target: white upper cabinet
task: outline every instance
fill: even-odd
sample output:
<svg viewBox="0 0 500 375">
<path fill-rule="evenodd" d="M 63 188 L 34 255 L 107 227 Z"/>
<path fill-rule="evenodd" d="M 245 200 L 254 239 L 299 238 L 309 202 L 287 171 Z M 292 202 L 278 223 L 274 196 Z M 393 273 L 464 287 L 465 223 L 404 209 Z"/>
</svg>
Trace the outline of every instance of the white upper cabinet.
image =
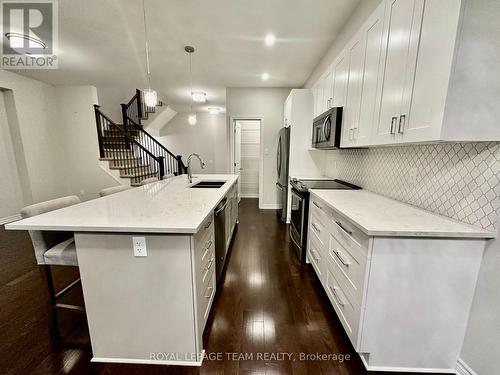
<svg viewBox="0 0 500 375">
<path fill-rule="evenodd" d="M 332 108 L 333 90 L 332 84 L 333 82 L 332 75 L 334 74 L 330 68 L 324 75 L 322 79 L 323 97 L 322 112 L 323 112 L 331 108 Z"/>
<path fill-rule="evenodd" d="M 348 70 L 348 59 L 347 52 L 345 49 L 338 58 L 334 61 L 332 75 L 333 82 L 331 103 L 331 107 L 342 107 L 345 105 L 347 88 Z"/>
<path fill-rule="evenodd" d="M 365 24 L 363 35 L 366 50 L 365 54 L 362 89 L 361 100 L 359 114 L 358 129 L 354 132 L 355 142 L 355 146 L 368 146 L 371 142 L 373 124 L 377 124 L 379 119 L 380 103 L 380 98 L 382 86 L 382 79 L 379 79 L 383 65 L 381 60 L 385 57 L 386 45 L 384 35 L 384 22 L 385 8 L 383 4 L 378 7 Z"/>
<path fill-rule="evenodd" d="M 359 129 L 359 120 L 363 79 L 365 52 L 365 45 L 363 33 L 358 33 L 359 35 L 354 39 L 352 43 L 347 46 L 347 54 L 349 65 L 347 77 L 347 81 L 346 96 L 343 115 L 343 127 L 341 143 L 343 147 L 347 147 L 356 145 L 356 133 Z"/>
<path fill-rule="evenodd" d="M 312 90 L 314 99 L 314 109 L 313 113 L 315 117 L 321 114 L 322 112 L 323 99 L 323 95 L 322 80 L 321 79 L 313 86 Z"/>
<path fill-rule="evenodd" d="M 289 127 L 291 124 L 292 112 L 291 103 L 292 105 L 291 100 L 287 99 L 285 102 L 284 107 L 284 127 Z"/>
<path fill-rule="evenodd" d="M 347 47 L 347 52 L 349 59 L 349 64 L 346 101 L 344 109 L 343 131 L 341 145 L 343 147 L 357 147 L 369 145 L 371 139 L 372 125 L 378 121 L 378 114 L 380 99 L 380 89 L 381 83 L 378 78 L 381 67 L 381 60 L 385 52 L 383 40 L 383 28 L 385 7 L 382 3 L 370 17 Z"/>
<path fill-rule="evenodd" d="M 383 38 L 387 41 L 385 64 L 381 72 L 382 91 L 378 124 L 374 128 L 371 144 L 387 144 L 401 141 L 405 125 L 410 115 L 410 108 L 420 32 L 420 27 L 422 20 L 424 0 L 388 0 L 386 6 L 384 32 Z"/>
<path fill-rule="evenodd" d="M 331 71 L 324 74 L 319 84 L 323 91 L 317 115 L 329 107 L 343 107 L 342 147 L 363 147 L 394 144 L 463 141 L 500 141 L 500 106 L 494 103 L 500 103 L 500 23 L 492 21 L 500 18 L 500 8 L 491 8 L 487 1 L 459 0 L 384 0 L 349 42 L 333 63 Z M 331 98 L 326 88 L 328 79 L 332 81 Z"/>
</svg>

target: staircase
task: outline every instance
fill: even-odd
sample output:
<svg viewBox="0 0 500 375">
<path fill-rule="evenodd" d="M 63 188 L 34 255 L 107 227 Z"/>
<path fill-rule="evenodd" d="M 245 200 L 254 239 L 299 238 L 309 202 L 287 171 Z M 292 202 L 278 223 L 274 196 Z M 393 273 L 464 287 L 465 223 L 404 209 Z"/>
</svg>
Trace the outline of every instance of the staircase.
<svg viewBox="0 0 500 375">
<path fill-rule="evenodd" d="M 94 105 L 99 148 L 100 160 L 108 162 L 108 166 L 114 177 L 127 180 L 131 186 L 139 186 L 142 180 L 153 177 L 161 179 L 166 176 L 177 175 L 186 173 L 186 167 L 183 162 L 180 155 L 175 155 L 166 148 L 147 132 L 143 128 L 141 121 L 148 119 L 148 115 L 155 112 L 156 107 L 149 107 L 145 105 L 142 91 L 137 89 L 135 94 L 127 104 L 121 104 L 123 124 L 115 123 L 101 111 L 99 105 Z M 161 101 L 157 106 L 162 106 Z"/>
</svg>

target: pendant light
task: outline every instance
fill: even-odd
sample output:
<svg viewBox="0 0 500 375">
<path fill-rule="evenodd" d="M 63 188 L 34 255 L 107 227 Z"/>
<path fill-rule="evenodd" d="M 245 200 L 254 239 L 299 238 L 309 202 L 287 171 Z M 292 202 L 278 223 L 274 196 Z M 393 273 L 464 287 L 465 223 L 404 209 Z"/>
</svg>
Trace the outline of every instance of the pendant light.
<svg viewBox="0 0 500 375">
<path fill-rule="evenodd" d="M 144 27 L 145 37 L 145 48 L 146 56 L 147 74 L 148 88 L 144 90 L 144 102 L 147 107 L 154 107 L 158 104 L 158 99 L 157 92 L 151 89 L 151 75 L 150 66 L 149 47 L 149 43 L 147 29 L 146 15 L 145 6 L 145 0 L 142 0 L 143 12 Z"/>
<path fill-rule="evenodd" d="M 188 116 L 188 121 L 189 125 L 194 126 L 197 122 L 197 118 L 196 113 L 193 112 L 192 103 L 193 105 L 193 99 L 192 78 L 192 55 L 195 51 L 194 47 L 190 46 L 185 46 L 184 50 L 188 53 L 189 57 L 189 65 L 190 87 L 190 113 Z"/>
</svg>

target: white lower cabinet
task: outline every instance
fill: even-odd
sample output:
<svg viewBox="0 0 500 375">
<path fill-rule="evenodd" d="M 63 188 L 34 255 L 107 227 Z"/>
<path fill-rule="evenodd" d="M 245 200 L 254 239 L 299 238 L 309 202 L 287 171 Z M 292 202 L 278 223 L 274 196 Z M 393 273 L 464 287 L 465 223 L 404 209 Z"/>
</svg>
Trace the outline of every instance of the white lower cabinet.
<svg viewBox="0 0 500 375">
<path fill-rule="evenodd" d="M 205 222 L 199 232 L 193 236 L 194 262 L 194 270 L 195 302 L 197 330 L 198 340 L 200 340 L 209 314 L 216 288 L 215 265 L 215 249 L 214 226 L 214 220 L 212 214 Z"/>
<path fill-rule="evenodd" d="M 453 372 L 460 354 L 484 247 L 484 240 L 480 239 L 368 236 L 332 206 L 311 193 L 308 235 L 308 258 L 354 348 L 359 354 L 368 370 L 410 372 Z"/>
</svg>

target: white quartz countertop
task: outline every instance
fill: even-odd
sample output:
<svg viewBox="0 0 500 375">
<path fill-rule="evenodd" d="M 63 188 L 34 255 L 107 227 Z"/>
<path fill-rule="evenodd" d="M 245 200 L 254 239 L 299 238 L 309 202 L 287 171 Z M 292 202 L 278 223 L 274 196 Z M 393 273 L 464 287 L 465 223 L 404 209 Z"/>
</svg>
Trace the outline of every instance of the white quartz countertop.
<svg viewBox="0 0 500 375">
<path fill-rule="evenodd" d="M 183 175 L 142 186 L 108 196 L 84 202 L 79 204 L 18 221 L 5 225 L 6 229 L 29 230 L 52 230 L 82 232 L 126 232 L 149 233 L 196 233 L 203 222 L 227 193 L 231 186 L 238 180 L 238 175 L 199 175 L 193 176 L 193 185 L 200 181 L 226 181 L 222 188 L 188 188 L 187 175 Z"/>
<path fill-rule="evenodd" d="M 366 234 L 370 236 L 399 236 L 422 237 L 445 237 L 468 238 L 495 238 L 495 233 L 442 216 L 380 195 L 363 190 L 333 190 L 311 189 L 310 192 L 325 202 L 335 211 L 348 219 Z"/>
</svg>

